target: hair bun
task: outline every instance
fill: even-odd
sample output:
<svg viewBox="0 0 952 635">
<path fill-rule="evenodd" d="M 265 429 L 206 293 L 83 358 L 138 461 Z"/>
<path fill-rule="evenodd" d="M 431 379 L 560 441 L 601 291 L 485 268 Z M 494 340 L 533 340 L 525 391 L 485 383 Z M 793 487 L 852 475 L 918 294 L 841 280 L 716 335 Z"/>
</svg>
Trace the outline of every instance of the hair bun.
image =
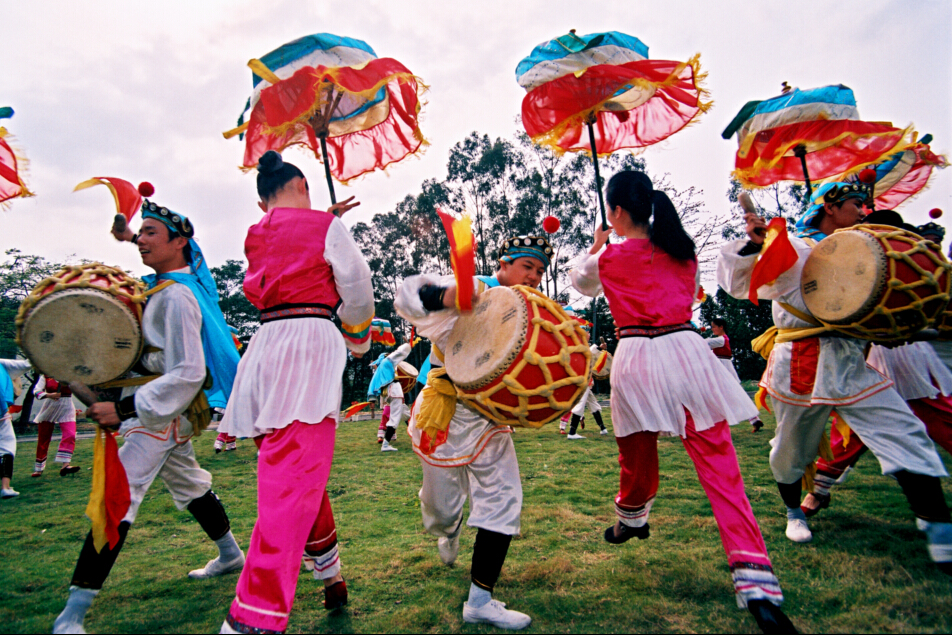
<svg viewBox="0 0 952 635">
<path fill-rule="evenodd" d="M 261 156 L 258 162 L 258 172 L 265 174 L 276 172 L 282 168 L 284 164 L 281 155 L 277 152 L 273 150 L 269 150 L 265 154 Z"/>
</svg>

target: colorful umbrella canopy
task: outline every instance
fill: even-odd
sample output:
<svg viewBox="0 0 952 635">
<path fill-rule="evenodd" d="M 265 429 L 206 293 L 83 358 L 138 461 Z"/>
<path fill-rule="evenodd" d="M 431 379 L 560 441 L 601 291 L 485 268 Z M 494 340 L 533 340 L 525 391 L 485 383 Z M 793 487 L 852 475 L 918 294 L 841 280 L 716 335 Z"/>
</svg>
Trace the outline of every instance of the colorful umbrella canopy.
<svg viewBox="0 0 952 635">
<path fill-rule="evenodd" d="M 324 163 L 333 195 L 330 176 L 344 183 L 370 171 L 383 168 L 419 151 L 425 142 L 419 128 L 420 96 L 425 87 L 407 68 L 394 59 L 377 57 L 372 48 L 363 41 L 329 34 L 314 34 L 291 42 L 248 64 L 253 71 L 253 93 L 236 129 L 224 133 L 227 138 L 244 133 L 246 145 L 242 168 L 252 169 L 267 150 L 281 151 L 294 144 L 306 146 Z M 243 119 L 250 108 L 248 122 Z"/>
<path fill-rule="evenodd" d="M 874 204 L 877 209 L 894 209 L 926 188 L 934 168 L 947 168 L 948 162 L 945 156 L 933 154 L 929 145 L 932 140 L 932 135 L 926 135 L 912 147 L 902 152 L 898 152 L 881 163 L 871 166 L 876 174 L 874 189 Z"/>
<path fill-rule="evenodd" d="M 10 205 L 7 201 L 19 197 L 29 197 L 34 195 L 27 187 L 23 179 L 23 174 L 26 161 L 22 154 L 11 146 L 12 136 L 4 127 L 0 127 L 0 206 Z M 14 114 L 13 108 L 3 107 L 0 111 L 0 119 L 9 118 Z"/>
<path fill-rule="evenodd" d="M 579 36 L 573 32 L 539 45 L 516 68 L 516 79 L 527 92 L 522 104 L 522 120 L 527 133 L 534 142 L 550 147 L 557 152 L 590 150 L 590 140 L 584 140 L 584 130 L 588 122 L 592 121 L 597 152 L 605 156 L 622 148 L 643 148 L 659 142 L 685 127 L 712 104 L 703 100 L 708 94 L 699 84 L 705 77 L 700 73 L 698 55 L 686 62 L 648 60 L 648 47 L 635 37 L 617 32 L 598 33 Z"/>
<path fill-rule="evenodd" d="M 734 176 L 745 187 L 764 187 L 780 181 L 807 181 L 854 174 L 911 145 L 912 128 L 899 129 L 885 123 L 860 121 L 853 91 L 842 84 L 809 90 L 791 89 L 785 85 L 785 93 L 767 100 L 748 102 L 721 135 L 727 140 L 736 133 L 739 147 L 736 156 Z"/>
</svg>

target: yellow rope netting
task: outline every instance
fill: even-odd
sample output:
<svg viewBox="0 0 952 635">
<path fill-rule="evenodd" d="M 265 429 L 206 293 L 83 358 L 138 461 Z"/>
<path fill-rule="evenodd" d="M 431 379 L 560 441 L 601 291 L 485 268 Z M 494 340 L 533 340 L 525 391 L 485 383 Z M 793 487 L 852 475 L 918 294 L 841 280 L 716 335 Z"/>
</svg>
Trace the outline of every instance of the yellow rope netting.
<svg viewBox="0 0 952 635">
<path fill-rule="evenodd" d="M 950 293 L 952 266 L 935 243 L 910 232 L 901 229 L 875 225 L 862 225 L 850 229 L 867 233 L 879 242 L 888 259 L 888 274 L 885 292 L 879 302 L 867 316 L 849 325 L 835 325 L 834 329 L 843 333 L 875 341 L 890 340 L 908 336 L 928 326 L 941 316 L 950 298 Z M 917 273 L 919 280 L 906 284 L 897 277 L 897 265 L 901 262 Z M 912 258 L 917 255 L 925 256 L 935 267 L 934 271 L 927 270 Z M 906 251 L 895 250 L 890 241 L 898 242 L 911 246 Z M 880 317 L 886 318 L 889 326 L 874 326 L 871 321 Z M 905 300 L 901 306 L 891 308 L 886 305 L 895 302 L 894 295 L 899 295 L 901 300 Z M 925 313 L 928 304 L 933 304 L 929 314 Z M 923 288 L 928 295 L 920 295 Z"/>
<path fill-rule="evenodd" d="M 588 346 L 588 337 L 578 321 L 570 318 L 558 304 L 534 289 L 518 285 L 511 289 L 523 294 L 529 302 L 531 313 L 531 335 L 525 354 L 513 367 L 508 370 L 499 383 L 483 391 L 473 394 L 459 392 L 458 398 L 485 416 L 501 424 L 537 428 L 559 417 L 574 406 L 588 385 L 591 368 L 591 352 Z M 517 379 L 529 363 L 538 366 L 544 378 L 544 383 L 536 388 L 527 388 Z M 540 334 L 544 331 L 550 333 L 557 339 L 561 349 L 557 355 L 543 356 L 536 353 Z M 504 388 L 518 398 L 519 405 L 514 407 L 494 401 L 492 397 Z M 570 400 L 558 401 L 553 394 L 559 389 L 572 385 L 577 386 Z M 580 374 L 573 369 L 571 356 L 577 353 L 585 356 L 584 372 Z M 528 418 L 531 411 L 553 409 L 554 413 L 540 421 L 533 421 Z M 549 364 L 559 364 L 567 376 L 555 381 Z M 540 306 L 560 320 L 557 324 L 541 316 Z M 531 397 L 545 397 L 546 402 L 533 404 L 528 403 Z"/>
</svg>

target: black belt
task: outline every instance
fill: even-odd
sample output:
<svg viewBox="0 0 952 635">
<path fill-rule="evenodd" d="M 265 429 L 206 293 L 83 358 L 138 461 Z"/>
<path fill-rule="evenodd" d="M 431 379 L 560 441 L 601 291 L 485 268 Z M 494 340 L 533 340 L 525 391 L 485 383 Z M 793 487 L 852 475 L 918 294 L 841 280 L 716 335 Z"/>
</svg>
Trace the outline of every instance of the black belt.
<svg viewBox="0 0 952 635">
<path fill-rule="evenodd" d="M 334 309 L 327 305 L 316 303 L 298 303 L 294 304 L 285 304 L 279 305 L 262 310 L 260 314 L 260 322 L 264 323 L 287 319 L 310 318 L 316 318 L 329 320 L 333 320 L 334 316 Z"/>
<path fill-rule="evenodd" d="M 716 355 L 716 356 L 718 359 L 722 359 L 731 360 L 732 358 L 732 356 L 720 356 Z"/>
<path fill-rule="evenodd" d="M 684 324 L 660 326 L 633 326 L 619 327 L 618 332 L 619 339 L 636 337 L 653 338 L 681 331 L 695 331 L 694 326 L 689 322 Z"/>
</svg>

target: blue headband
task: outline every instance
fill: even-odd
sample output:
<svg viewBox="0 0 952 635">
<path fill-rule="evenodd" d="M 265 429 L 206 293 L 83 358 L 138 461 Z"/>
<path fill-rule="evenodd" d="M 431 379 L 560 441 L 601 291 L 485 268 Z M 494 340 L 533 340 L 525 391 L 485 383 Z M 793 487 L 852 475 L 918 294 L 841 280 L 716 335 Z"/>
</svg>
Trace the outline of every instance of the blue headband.
<svg viewBox="0 0 952 635">
<path fill-rule="evenodd" d="M 499 260 L 510 264 L 520 257 L 528 257 L 538 260 L 543 263 L 544 267 L 548 268 L 553 251 L 547 240 L 543 237 L 522 235 L 508 239 L 499 247 Z"/>
</svg>

